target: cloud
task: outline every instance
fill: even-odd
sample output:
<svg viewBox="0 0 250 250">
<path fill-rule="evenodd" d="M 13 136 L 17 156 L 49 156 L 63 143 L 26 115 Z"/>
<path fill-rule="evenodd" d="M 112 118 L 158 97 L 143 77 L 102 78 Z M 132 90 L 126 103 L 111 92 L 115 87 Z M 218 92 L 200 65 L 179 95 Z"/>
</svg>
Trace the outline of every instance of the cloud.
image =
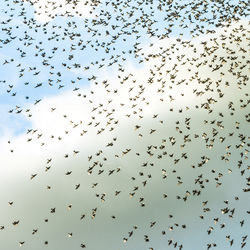
<svg viewBox="0 0 250 250">
<path fill-rule="evenodd" d="M 215 241 L 223 248 L 228 242 L 222 244 L 221 240 L 227 233 L 239 239 L 250 227 L 239 227 L 239 221 L 245 217 L 242 213 L 247 210 L 247 199 L 242 190 L 246 186 L 245 177 L 239 172 L 246 168 L 247 151 L 240 135 L 247 133 L 246 108 L 242 105 L 246 103 L 249 86 L 245 84 L 244 75 L 247 75 L 247 67 L 242 68 L 249 59 L 242 49 L 247 48 L 246 31 L 241 30 L 241 41 L 238 45 L 237 36 L 241 23 L 247 29 L 244 22 L 240 22 L 225 30 L 225 40 L 221 33 L 215 33 L 208 39 L 177 44 L 173 39 L 165 39 L 155 46 L 142 48 L 146 61 L 143 68 L 137 70 L 129 63 L 121 70 L 112 74 L 104 70 L 97 74 L 97 85 L 93 82 L 90 86 L 75 92 L 67 92 L 59 96 L 46 98 L 38 104 L 30 106 L 32 116 L 30 118 L 33 130 L 27 134 L 12 138 L 11 143 L 6 143 L 6 137 L 1 141 L 2 148 L 0 157 L 3 168 L 0 178 L 0 187 L 3 191 L 1 213 L 6 215 L 1 222 L 6 228 L 0 235 L 0 239 L 5 238 L 4 249 L 17 249 L 18 241 L 25 240 L 27 249 L 42 249 L 44 240 L 48 240 L 50 249 L 78 249 L 81 242 L 85 242 L 89 249 L 121 249 L 125 246 L 129 249 L 142 249 L 153 246 L 157 249 L 164 249 L 170 238 L 189 249 L 196 249 L 205 244 Z M 237 209 L 235 215 L 231 220 L 227 214 L 221 214 L 221 208 L 228 207 Z M 124 244 L 122 239 L 133 229 L 134 235 Z M 244 154 L 242 168 L 237 167 L 240 152 Z M 211 238 L 206 238 L 209 226 L 215 227 Z M 13 220 L 20 220 L 20 225 L 14 228 L 11 224 Z M 40 228 L 38 233 L 34 238 L 31 234 L 33 228 Z M 150 243 L 144 243 L 144 234 L 149 235 Z M 224 232 L 219 227 L 220 223 L 227 223 Z M 220 57 L 226 61 L 221 69 L 215 69 L 222 63 Z M 92 209 L 97 208 L 96 217 L 92 219 Z M 220 222 L 215 226 L 213 218 L 220 217 Z M 155 227 L 149 228 L 152 220 L 157 222 Z M 56 214 L 49 213 L 52 207 L 56 207 Z M 10 200 L 14 201 L 13 207 L 7 207 Z M 167 236 L 161 236 L 161 230 L 166 230 Z M 67 238 L 68 232 L 73 232 L 73 238 Z M 209 205 L 203 207 L 202 202 L 207 200 Z M 193 191 L 195 190 L 202 192 L 198 197 Z M 81 214 L 86 214 L 86 219 L 80 220 Z M 34 179 L 30 180 L 31 174 L 37 174 Z M 210 208 L 211 212 L 204 212 L 204 208 Z M 166 179 L 161 170 L 166 169 Z M 229 206 L 222 202 L 229 199 Z M 115 191 L 122 191 L 119 195 L 115 196 Z M 234 200 L 234 196 L 239 196 L 239 201 Z M 80 184 L 80 188 L 75 190 L 76 184 Z M 66 209 L 72 203 L 72 210 Z M 232 59 L 237 54 L 237 62 Z M 168 195 L 167 199 L 162 198 L 164 194 Z M 45 217 L 49 219 L 48 223 L 44 222 Z M 233 137 L 227 135 L 234 131 Z M 202 213 L 204 220 L 198 218 Z M 92 189 L 93 183 L 99 184 Z M 187 230 L 181 227 L 187 224 Z M 174 231 L 168 231 L 173 225 Z M 234 145 L 241 145 L 238 150 Z M 46 166 L 51 168 L 45 172 Z M 138 230 L 133 228 L 137 224 Z M 207 44 L 201 45 L 204 40 Z M 224 117 L 219 116 L 220 111 Z M 173 214 L 173 219 L 168 217 Z"/>
<path fill-rule="evenodd" d="M 96 4 L 92 4 L 87 1 L 84 2 L 80 1 L 69 1 L 69 3 L 68 4 L 66 0 L 48 1 L 49 0 L 29 1 L 25 0 L 25 2 L 33 3 L 32 4 L 35 9 L 35 16 L 36 20 L 42 23 L 49 22 L 56 16 L 75 16 L 87 18 L 91 18 L 95 16 L 94 15 Z"/>
</svg>

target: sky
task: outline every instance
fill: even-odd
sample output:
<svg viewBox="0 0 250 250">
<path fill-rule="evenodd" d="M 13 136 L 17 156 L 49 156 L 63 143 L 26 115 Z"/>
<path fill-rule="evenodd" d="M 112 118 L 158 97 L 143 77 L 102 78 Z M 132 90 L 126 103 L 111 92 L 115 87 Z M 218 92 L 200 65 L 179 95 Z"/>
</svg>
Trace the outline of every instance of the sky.
<svg viewBox="0 0 250 250">
<path fill-rule="evenodd" d="M 174 249 L 174 244 L 185 249 L 207 249 L 210 244 L 216 244 L 217 249 L 240 249 L 247 240 L 243 240 L 250 230 L 248 185 L 249 121 L 249 19 L 246 1 L 186 1 L 150 2 L 115 1 L 111 2 L 93 1 L 86 3 L 79 1 L 45 1 L 1 1 L 0 78 L 0 188 L 1 192 L 0 249 L 63 249 L 82 249 L 83 245 L 92 250 L 142 249 Z M 226 207 L 230 212 L 223 212 Z M 50 212 L 55 207 L 55 213 Z"/>
</svg>

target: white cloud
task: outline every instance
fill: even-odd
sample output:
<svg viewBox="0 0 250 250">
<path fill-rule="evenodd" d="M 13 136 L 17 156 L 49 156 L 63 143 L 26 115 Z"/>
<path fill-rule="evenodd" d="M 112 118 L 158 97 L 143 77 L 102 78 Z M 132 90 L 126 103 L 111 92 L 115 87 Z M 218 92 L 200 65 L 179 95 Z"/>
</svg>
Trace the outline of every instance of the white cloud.
<svg viewBox="0 0 250 250">
<path fill-rule="evenodd" d="M 64 0 L 51 1 L 47 0 L 40 0 L 36 1 L 32 0 L 33 1 L 28 1 L 33 3 L 36 12 L 35 13 L 36 20 L 42 23 L 52 21 L 53 17 L 62 15 L 63 16 L 77 16 L 85 18 L 90 18 L 94 17 L 95 7 L 96 6 L 92 5 L 87 1 L 83 2 L 84 1 L 78 1 L 75 5 L 72 0 L 72 2 L 68 3 Z M 26 1 L 28 0 L 23 0 Z"/>
</svg>

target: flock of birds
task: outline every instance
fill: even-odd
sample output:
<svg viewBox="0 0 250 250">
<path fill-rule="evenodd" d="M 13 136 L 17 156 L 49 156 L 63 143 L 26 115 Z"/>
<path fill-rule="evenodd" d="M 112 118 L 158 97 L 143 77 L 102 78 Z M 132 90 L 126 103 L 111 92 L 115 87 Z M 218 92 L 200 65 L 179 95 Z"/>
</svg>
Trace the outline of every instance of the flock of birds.
<svg viewBox="0 0 250 250">
<path fill-rule="evenodd" d="M 235 4 L 225 1 L 140 1 L 88 1 L 72 0 L 60 1 L 16 0 L 12 2 L 5 0 L 2 7 L 0 52 L 7 57 L 1 59 L 1 69 L 12 72 L 18 84 L 12 83 L 13 79 L 8 75 L 0 80 L 1 86 L 13 106 L 7 111 L 10 116 L 22 115 L 29 119 L 39 116 L 44 102 L 51 102 L 45 96 L 49 93 L 57 93 L 64 90 L 73 98 L 67 104 L 67 95 L 63 101 L 69 107 L 51 105 L 46 111 L 48 122 L 60 116 L 61 130 L 50 123 L 52 134 L 41 127 L 27 129 L 21 148 L 37 147 L 42 152 L 48 147 L 47 158 L 21 181 L 29 183 L 36 194 L 34 200 L 38 201 L 44 190 L 51 193 L 55 189 L 63 190 L 61 194 L 53 193 L 47 195 L 56 201 L 54 207 L 44 201 L 39 210 L 30 207 L 30 220 L 15 210 L 15 218 L 0 225 L 0 250 L 5 237 L 14 250 L 16 245 L 30 249 L 49 248 L 53 238 L 37 242 L 31 237 L 39 237 L 40 228 L 45 226 L 49 236 L 54 224 L 59 223 L 60 228 L 67 230 L 67 215 L 60 215 L 60 210 L 65 209 L 72 214 L 71 231 L 64 234 L 73 240 L 75 235 L 83 230 L 92 240 L 86 239 L 67 249 L 85 248 L 90 249 L 212 249 L 247 248 L 249 213 L 249 164 L 249 95 L 249 35 L 248 6 L 246 1 L 239 1 Z M 10 236 L 14 227 L 33 228 L 24 238 L 16 240 Z M 15 139 L 9 139 L 6 144 L 10 158 L 14 159 L 19 149 L 15 147 Z M 74 148 L 70 152 L 61 153 L 54 157 L 50 147 L 65 147 L 68 143 Z M 102 225 L 107 225 L 98 233 L 109 236 L 97 247 L 96 233 Z M 4 212 L 6 206 L 13 210 L 19 201 L 10 199 L 7 204 L 0 204 Z M 56 235 L 51 249 L 64 249 Z M 37 21 L 35 16 L 46 15 L 50 20 L 43 23 Z M 89 17 L 78 10 L 89 5 Z M 46 184 L 44 189 L 38 182 L 44 183 L 54 180 L 55 184 Z M 43 214 L 48 214 L 39 222 L 34 218 Z M 117 240 L 105 230 L 121 236 Z M 80 204 L 85 212 L 74 209 Z M 62 162 L 71 160 L 71 167 Z M 68 203 L 62 208 L 61 199 Z M 202 239 L 195 244 L 196 235 Z M 89 82 L 90 87 L 86 90 L 85 82 Z M 42 209 L 49 205 L 48 212 Z M 57 221 L 50 216 L 59 216 Z M 31 6 L 35 7 L 30 15 Z M 5 50 L 11 52 L 6 56 Z"/>
</svg>

